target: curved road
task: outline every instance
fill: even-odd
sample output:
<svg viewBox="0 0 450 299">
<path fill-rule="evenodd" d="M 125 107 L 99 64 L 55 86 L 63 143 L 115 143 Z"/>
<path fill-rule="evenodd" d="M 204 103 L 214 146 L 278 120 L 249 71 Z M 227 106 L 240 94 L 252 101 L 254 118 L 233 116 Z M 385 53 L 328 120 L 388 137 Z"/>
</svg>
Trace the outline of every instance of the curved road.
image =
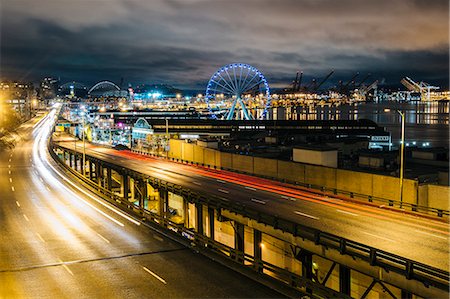
<svg viewBox="0 0 450 299">
<path fill-rule="evenodd" d="M 190 297 L 281 297 L 281 295 L 198 254 L 148 229 L 119 211 L 105 204 L 93 195 L 76 189 L 66 183 L 60 181 L 50 165 L 57 167 L 45 152 L 45 141 L 51 118 L 45 117 L 40 120 L 36 118 L 21 126 L 18 131 L 19 140 L 14 150 L 0 152 L 0 226 L 2 230 L 0 237 L 0 298 L 157 298 Z"/>
</svg>

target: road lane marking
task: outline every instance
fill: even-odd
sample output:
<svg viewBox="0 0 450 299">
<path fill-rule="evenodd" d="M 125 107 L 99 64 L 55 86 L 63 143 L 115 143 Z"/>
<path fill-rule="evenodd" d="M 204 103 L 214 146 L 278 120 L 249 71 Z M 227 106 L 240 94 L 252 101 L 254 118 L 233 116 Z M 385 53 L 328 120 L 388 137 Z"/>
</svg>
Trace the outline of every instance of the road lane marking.
<svg viewBox="0 0 450 299">
<path fill-rule="evenodd" d="M 110 243 L 110 241 L 101 235 L 102 234 L 96 233 L 99 237 L 103 239 L 106 243 Z"/>
<path fill-rule="evenodd" d="M 317 220 L 319 220 L 319 218 L 308 214 L 303 213 L 298 211 L 294 211 L 295 214 L 306 217 Z"/>
<path fill-rule="evenodd" d="M 261 204 L 265 204 L 264 205 L 267 203 L 265 201 L 256 199 L 254 198 L 252 198 L 251 201 Z"/>
<path fill-rule="evenodd" d="M 23 213 L 23 217 L 24 217 L 26 221 L 30 222 L 29 218 L 24 214 Z"/>
<path fill-rule="evenodd" d="M 49 187 L 47 185 L 46 188 L 48 191 L 51 191 Z"/>
<path fill-rule="evenodd" d="M 153 235 L 153 238 L 161 242 L 163 242 L 163 238 L 160 237 L 156 235 Z"/>
<path fill-rule="evenodd" d="M 167 282 L 162 278 L 155 273 L 148 269 L 149 268 L 143 267 L 144 270 L 160 281 L 164 284 L 167 284 Z"/>
<path fill-rule="evenodd" d="M 366 232 L 363 232 L 363 233 L 371 236 L 374 237 L 388 241 L 393 242 L 397 242 L 397 241 L 392 239 L 380 236 Z"/>
<path fill-rule="evenodd" d="M 10 171 L 9 169 L 8 174 L 11 175 L 11 170 Z"/>
<path fill-rule="evenodd" d="M 45 241 L 40 234 L 36 232 L 36 234 L 39 238 L 41 241 L 45 243 Z"/>
<path fill-rule="evenodd" d="M 10 176 L 9 180 L 11 184 L 12 182 L 12 178 Z"/>
<path fill-rule="evenodd" d="M 73 272 L 68 268 L 68 266 L 64 264 L 64 263 L 60 258 L 59 260 L 61 264 L 67 272 L 73 276 L 74 276 Z"/>
<path fill-rule="evenodd" d="M 282 195 L 280 196 L 285 199 L 290 199 L 290 197 Z"/>
<path fill-rule="evenodd" d="M 41 178 L 43 177 L 39 177 L 39 180 L 43 183 L 44 183 L 43 179 Z"/>
<path fill-rule="evenodd" d="M 418 230 L 415 230 L 416 232 L 431 236 L 442 239 L 446 240 L 448 238 L 444 237 L 430 233 Z"/>
<path fill-rule="evenodd" d="M 228 201 L 230 200 L 224 197 L 218 197 L 221 199 L 227 201 Z"/>
<path fill-rule="evenodd" d="M 224 193 L 228 194 L 229 192 L 229 191 L 222 189 L 218 189 L 218 191 Z"/>
<path fill-rule="evenodd" d="M 12 192 L 16 191 L 15 190 L 14 186 L 11 186 L 11 187 Z"/>
<path fill-rule="evenodd" d="M 11 158 L 10 157 L 9 162 L 11 162 Z"/>
<path fill-rule="evenodd" d="M 11 165 L 8 165 L 8 168 L 11 168 Z"/>
<path fill-rule="evenodd" d="M 359 215 L 354 213 L 338 209 L 335 210 L 338 211 L 338 212 L 354 216 L 359 216 Z"/>
<path fill-rule="evenodd" d="M 198 182 L 194 181 L 192 183 L 196 185 L 197 185 L 201 186 L 202 184 Z"/>
<path fill-rule="evenodd" d="M 256 189 L 252 187 L 245 186 L 244 188 L 249 190 L 256 191 Z"/>
<path fill-rule="evenodd" d="M 17 201 L 16 200 L 16 205 L 20 208 L 21 207 L 19 202 Z"/>
<path fill-rule="evenodd" d="M 217 179 L 216 181 L 221 183 L 225 183 L 224 184 L 228 182 L 221 180 Z"/>
</svg>

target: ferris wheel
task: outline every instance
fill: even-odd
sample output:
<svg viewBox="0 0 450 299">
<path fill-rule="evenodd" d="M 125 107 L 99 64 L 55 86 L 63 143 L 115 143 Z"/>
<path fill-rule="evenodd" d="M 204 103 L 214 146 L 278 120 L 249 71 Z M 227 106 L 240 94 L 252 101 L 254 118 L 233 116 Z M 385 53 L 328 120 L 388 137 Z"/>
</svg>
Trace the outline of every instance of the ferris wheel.
<svg viewBox="0 0 450 299">
<path fill-rule="evenodd" d="M 263 74 L 256 68 L 247 64 L 239 63 L 235 63 L 224 66 L 214 73 L 208 83 L 205 96 L 208 107 L 214 118 L 222 118 L 227 120 L 238 119 L 244 119 L 248 120 L 258 118 L 262 119 L 266 118 L 267 112 L 271 102 L 269 86 Z"/>
</svg>

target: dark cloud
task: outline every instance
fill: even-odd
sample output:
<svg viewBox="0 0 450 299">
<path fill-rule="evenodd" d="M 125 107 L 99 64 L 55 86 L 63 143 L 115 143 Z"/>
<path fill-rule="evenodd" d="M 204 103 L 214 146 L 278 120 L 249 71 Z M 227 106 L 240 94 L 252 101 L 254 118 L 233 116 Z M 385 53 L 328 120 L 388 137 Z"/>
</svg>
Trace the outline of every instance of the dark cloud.
<svg viewBox="0 0 450 299">
<path fill-rule="evenodd" d="M 355 72 L 368 72 L 396 83 L 406 75 L 435 84 L 448 85 L 448 1 L 402 0 L 395 1 L 311 0 L 296 1 L 292 0 L 271 1 L 267 0 L 94 0 L 40 0 L 38 6 L 34 0 L 1 0 L 1 77 L 19 79 L 36 80 L 45 75 L 60 76 L 66 80 L 77 80 L 89 84 L 102 79 L 117 81 L 123 76 L 128 83 L 169 83 L 181 87 L 202 88 L 215 70 L 222 65 L 232 62 L 247 62 L 257 67 L 276 85 L 289 84 L 298 69 L 304 70 L 306 79 L 323 76 L 332 69 L 337 70 L 330 83 L 348 77 Z"/>
</svg>

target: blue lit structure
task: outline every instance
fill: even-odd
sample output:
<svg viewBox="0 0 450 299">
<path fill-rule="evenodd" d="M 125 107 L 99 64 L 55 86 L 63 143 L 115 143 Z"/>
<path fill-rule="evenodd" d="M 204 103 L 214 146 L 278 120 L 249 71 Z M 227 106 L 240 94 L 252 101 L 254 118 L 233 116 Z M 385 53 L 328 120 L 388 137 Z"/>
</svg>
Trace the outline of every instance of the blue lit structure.
<svg viewBox="0 0 450 299">
<path fill-rule="evenodd" d="M 206 91 L 206 101 L 211 112 L 214 118 L 218 118 L 213 109 L 213 103 L 218 107 L 223 106 L 226 111 L 224 118 L 228 120 L 239 119 L 240 115 L 236 110 L 241 111 L 243 119 L 249 120 L 255 118 L 251 111 L 255 107 L 264 108 L 259 118 L 264 119 L 267 117 L 267 112 L 271 105 L 270 88 L 263 74 L 257 69 L 251 65 L 240 63 L 232 63 L 224 66 L 212 75 L 208 83 Z"/>
</svg>

